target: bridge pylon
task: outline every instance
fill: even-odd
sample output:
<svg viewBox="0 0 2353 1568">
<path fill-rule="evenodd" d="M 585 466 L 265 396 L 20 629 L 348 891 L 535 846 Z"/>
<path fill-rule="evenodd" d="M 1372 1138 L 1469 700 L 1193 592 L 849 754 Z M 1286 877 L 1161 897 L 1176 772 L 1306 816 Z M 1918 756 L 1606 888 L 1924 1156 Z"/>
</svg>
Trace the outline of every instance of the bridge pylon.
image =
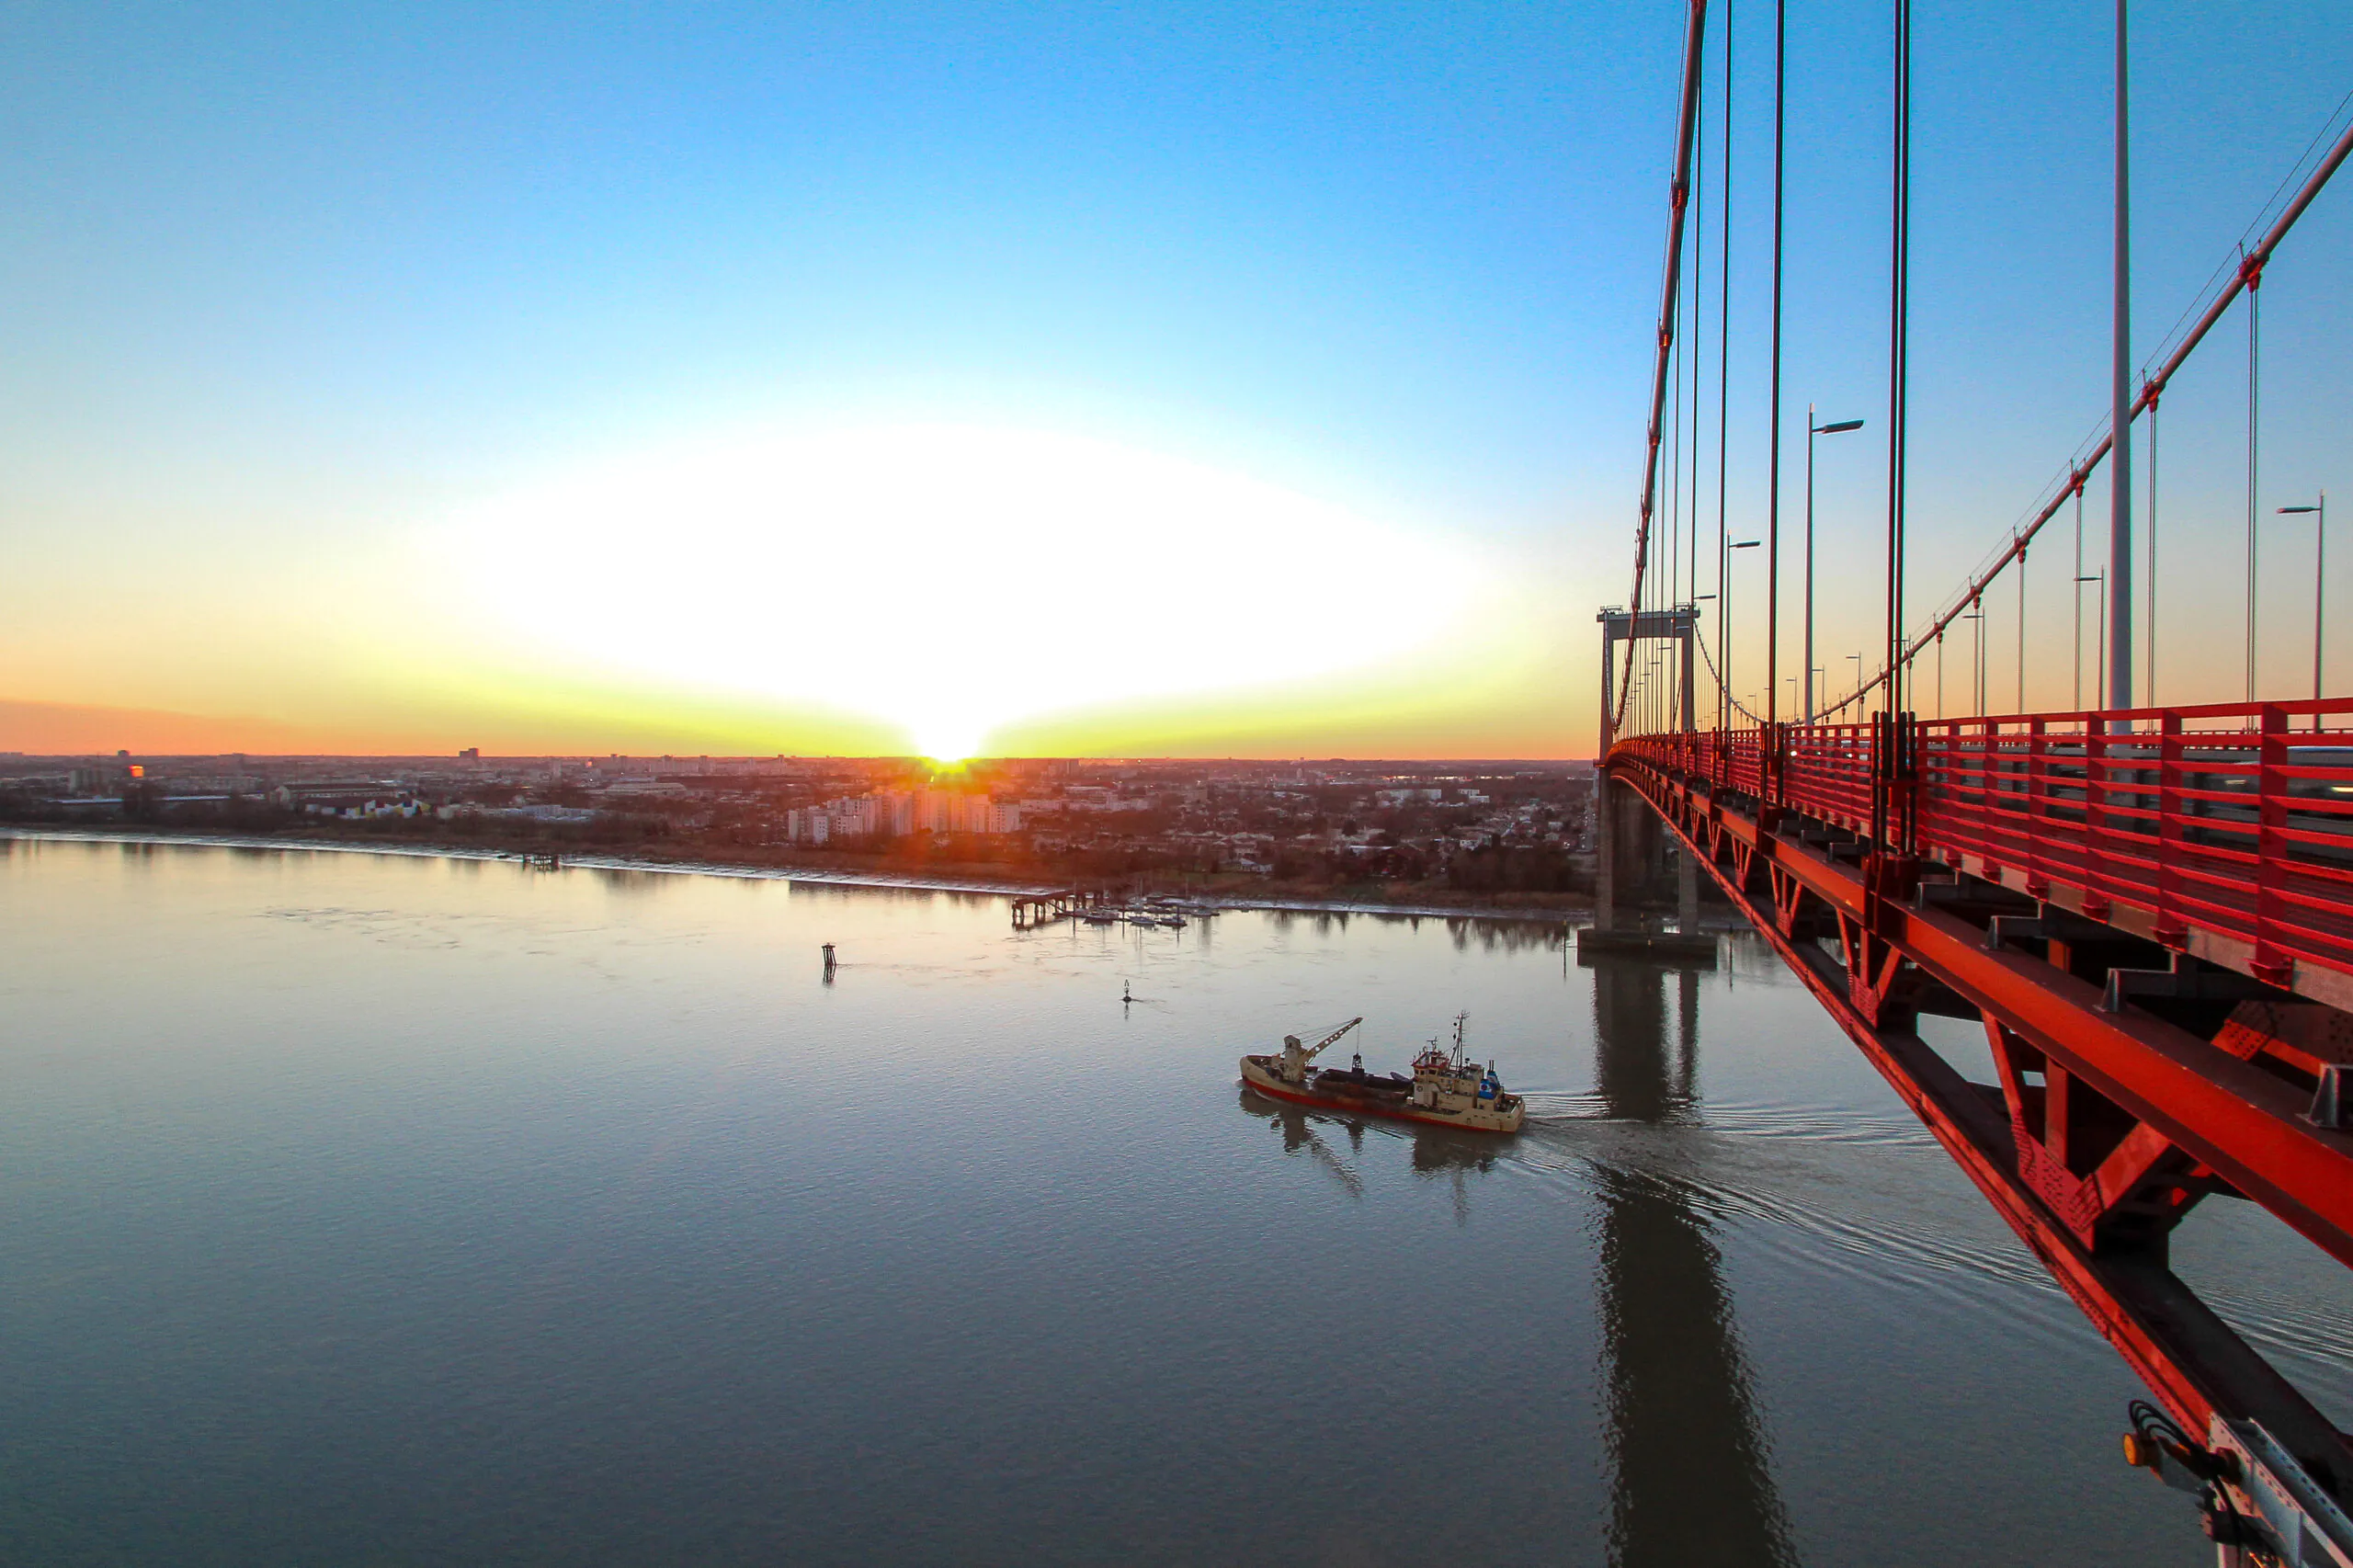
<svg viewBox="0 0 2353 1568">
<path fill-rule="evenodd" d="M 1603 608 L 1596 618 L 1603 629 L 1598 757 L 1606 757 L 1616 738 L 1615 644 L 1649 640 L 1675 642 L 1678 646 L 1677 707 L 1683 731 L 1695 729 L 1695 639 L 1699 612 L 1697 605 L 1686 604 L 1670 608 L 1631 612 L 1616 607 Z M 1627 657 L 1634 657 L 1631 646 Z"/>
<path fill-rule="evenodd" d="M 1615 738 L 1616 644 L 1629 642 L 1628 658 L 1635 656 L 1631 644 L 1643 641 L 1668 641 L 1677 645 L 1676 708 L 1685 733 L 1696 725 L 1696 633 L 1699 612 L 1697 605 L 1686 604 L 1666 609 L 1631 612 L 1614 607 L 1602 608 L 1596 618 L 1603 629 L 1599 736 L 1596 777 L 1597 871 L 1594 927 L 1606 933 L 1620 930 L 1621 859 L 1630 793 L 1604 765 Z M 1687 934 L 1697 925 L 1699 871 L 1692 857 L 1677 846 L 1678 923 Z M 1633 820 L 1649 824 L 1647 808 L 1641 808 Z"/>
</svg>

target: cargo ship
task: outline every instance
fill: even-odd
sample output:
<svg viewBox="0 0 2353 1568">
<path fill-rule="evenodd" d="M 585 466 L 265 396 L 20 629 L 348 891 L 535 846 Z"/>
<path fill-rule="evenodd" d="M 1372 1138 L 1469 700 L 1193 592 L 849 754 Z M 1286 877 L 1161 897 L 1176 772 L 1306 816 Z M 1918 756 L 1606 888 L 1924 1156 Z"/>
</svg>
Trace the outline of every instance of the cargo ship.
<svg viewBox="0 0 2353 1568">
<path fill-rule="evenodd" d="M 1256 1092 L 1278 1100 L 1342 1111 L 1499 1133 L 1518 1132 L 1525 1117 L 1522 1097 L 1506 1093 L 1492 1062 L 1483 1066 L 1469 1058 L 1464 1038 L 1467 1015 L 1457 1015 L 1451 1050 L 1434 1040 L 1414 1061 L 1412 1074 L 1367 1073 L 1359 1056 L 1348 1069 L 1312 1067 L 1314 1058 L 1363 1022 L 1355 1017 L 1309 1046 L 1293 1035 L 1285 1035 L 1281 1051 L 1245 1055 L 1240 1064 L 1244 1083 Z"/>
</svg>

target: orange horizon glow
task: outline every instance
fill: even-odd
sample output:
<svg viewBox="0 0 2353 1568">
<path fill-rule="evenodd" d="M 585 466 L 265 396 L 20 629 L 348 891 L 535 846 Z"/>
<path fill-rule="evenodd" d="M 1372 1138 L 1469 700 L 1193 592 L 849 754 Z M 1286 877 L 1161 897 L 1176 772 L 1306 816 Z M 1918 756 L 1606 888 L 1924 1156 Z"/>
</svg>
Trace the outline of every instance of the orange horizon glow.
<svg viewBox="0 0 2353 1568">
<path fill-rule="evenodd" d="M 426 508 L 385 531 L 252 565 L 209 560 L 180 578 L 153 574 L 119 601 L 100 638 L 32 623 L 2 634 L 11 687 L 0 688 L 0 749 L 33 755 L 369 755 L 847 756 L 1568 757 L 1594 726 L 1568 697 L 1585 687 L 1541 575 L 1426 519 L 1401 520 L 1194 460 L 1064 432 L 977 424 L 764 425 L 570 461 Z"/>
<path fill-rule="evenodd" d="M 1174 761 L 1588 761 L 1592 752 L 1545 748 L 1540 731 L 1521 731 L 1528 744 L 1515 745 L 1508 729 L 1479 732 L 1490 744 L 1454 749 L 1401 743 L 1384 744 L 1370 732 L 1332 745 L 1281 745 L 1261 736 L 1237 736 L 1233 745 L 1200 744 L 1180 749 L 1067 748 L 994 752 L 960 758 L 931 757 L 905 750 L 794 745 L 791 735 L 779 733 L 773 744 L 760 744 L 764 737 L 635 734 L 631 745 L 583 733 L 497 733 L 316 725 L 269 719 L 91 705 L 0 700 L 0 753 L 34 757 L 111 757 L 120 750 L 141 757 L 244 756 L 252 758 L 307 756 L 454 757 L 461 749 L 476 748 L 483 757 L 694 757 L 760 759 L 780 756 L 923 761 L 943 766 L 1028 759 Z"/>
</svg>

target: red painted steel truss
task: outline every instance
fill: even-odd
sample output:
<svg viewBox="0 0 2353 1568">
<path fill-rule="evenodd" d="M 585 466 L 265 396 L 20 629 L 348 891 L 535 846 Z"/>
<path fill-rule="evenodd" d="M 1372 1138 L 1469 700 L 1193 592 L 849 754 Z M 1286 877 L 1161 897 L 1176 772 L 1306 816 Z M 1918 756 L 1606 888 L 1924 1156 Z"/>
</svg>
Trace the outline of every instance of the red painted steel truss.
<svg viewBox="0 0 2353 1568">
<path fill-rule="evenodd" d="M 2353 991 L 2353 733 L 2311 733 L 2323 704 L 1958 722 L 1642 737 L 1611 748 L 1610 774 L 1637 790 L 1747 915 L 2187 1431 L 2204 1434 L 2216 1417 L 2260 1421 L 2325 1487 L 2353 1497 L 2353 1443 L 2171 1272 L 2166 1239 L 2191 1206 L 2215 1194 L 2253 1199 L 2353 1267 L 2353 1137 L 2328 1110 L 2337 1069 L 2353 1068 L 2353 1018 L 2329 1005 Z M 1998 1081 L 1972 1084 L 1917 1033 L 1923 1013 L 1980 1021 Z"/>
</svg>

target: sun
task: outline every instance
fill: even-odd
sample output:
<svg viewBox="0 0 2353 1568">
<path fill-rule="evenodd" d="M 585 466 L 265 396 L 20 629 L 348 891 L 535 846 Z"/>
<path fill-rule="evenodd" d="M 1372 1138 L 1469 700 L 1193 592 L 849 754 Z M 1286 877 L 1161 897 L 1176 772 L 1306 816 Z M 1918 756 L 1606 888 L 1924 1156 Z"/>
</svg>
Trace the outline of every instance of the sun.
<svg viewBox="0 0 2353 1568">
<path fill-rule="evenodd" d="M 945 765 L 961 764 L 979 754 L 983 738 L 978 728 L 969 723 L 926 723 L 916 729 L 915 734 L 916 755 L 931 762 Z"/>
<path fill-rule="evenodd" d="M 952 761 L 979 754 L 998 733 L 1044 717 L 1317 678 L 1442 641 L 1471 582 L 1463 558 L 1431 540 L 1259 480 L 1131 448 L 1053 432 L 954 425 L 883 425 L 745 432 L 609 460 L 460 510 L 446 534 L 454 572 L 497 626 L 602 668 L 881 719 L 922 755 Z M 1325 606 L 1378 607 L 1336 634 Z"/>
</svg>

